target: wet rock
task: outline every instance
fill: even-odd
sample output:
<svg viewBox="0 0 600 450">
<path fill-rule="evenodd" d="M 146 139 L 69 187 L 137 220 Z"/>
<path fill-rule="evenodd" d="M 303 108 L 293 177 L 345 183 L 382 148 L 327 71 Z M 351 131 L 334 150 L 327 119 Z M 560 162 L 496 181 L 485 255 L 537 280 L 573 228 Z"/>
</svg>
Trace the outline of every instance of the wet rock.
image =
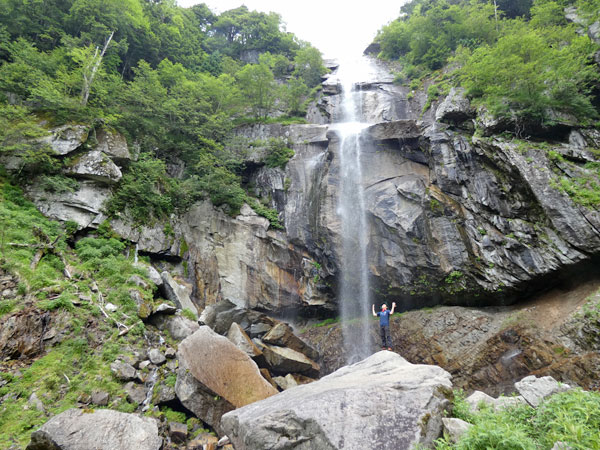
<svg viewBox="0 0 600 450">
<path fill-rule="evenodd" d="M 148 351 L 148 357 L 152 363 L 158 366 L 163 364 L 167 361 L 165 355 L 158 349 L 154 348 Z"/>
<path fill-rule="evenodd" d="M 87 449 L 110 450 L 159 450 L 162 446 L 162 440 L 159 436 L 156 422 L 152 419 L 105 409 L 88 412 L 77 409 L 70 409 L 52 418 L 38 430 L 33 432 L 27 450 L 72 450 Z"/>
<path fill-rule="evenodd" d="M 515 388 L 531 406 L 536 407 L 546 398 L 554 394 L 566 391 L 571 387 L 567 384 L 560 383 L 550 376 L 538 378 L 532 375 L 524 378 L 515 384 Z"/>
<path fill-rule="evenodd" d="M 92 392 L 91 397 L 91 403 L 92 403 L 99 406 L 107 406 L 110 398 L 109 392 L 96 390 Z"/>
<path fill-rule="evenodd" d="M 123 381 L 127 381 L 134 380 L 136 376 L 136 369 L 131 365 L 122 361 L 118 360 L 113 362 L 110 366 L 111 371 L 116 378 Z"/>
<path fill-rule="evenodd" d="M 124 385 L 123 390 L 125 391 L 127 400 L 132 404 L 139 405 L 143 403 L 147 396 L 147 392 L 145 388 L 141 385 L 137 384 L 133 382 L 129 382 Z"/>
<path fill-rule="evenodd" d="M 91 151 L 76 159 L 71 166 L 66 169 L 66 173 L 76 177 L 95 181 L 108 184 L 112 184 L 118 182 L 122 177 L 121 171 L 110 158 L 100 151 Z"/>
<path fill-rule="evenodd" d="M 270 398 L 238 409 L 223 416 L 222 427 L 237 450 L 251 449 L 256 450 L 271 448 L 283 442 L 290 448 L 303 449 L 314 449 L 364 448 L 366 442 L 369 448 L 388 449 L 409 448 L 417 444 L 431 445 L 442 431 L 442 415 L 449 406 L 449 402 L 443 395 L 451 390 L 450 374 L 435 366 L 412 365 L 398 355 L 391 352 L 379 352 L 360 362 L 343 368 L 313 383 L 290 389 Z"/>
<path fill-rule="evenodd" d="M 262 338 L 263 342 L 292 349 L 304 354 L 311 359 L 318 359 L 319 355 L 317 351 L 294 334 L 292 328 L 288 325 L 282 322 L 280 322 L 273 326 Z"/>
<path fill-rule="evenodd" d="M 176 393 L 182 404 L 202 420 L 219 431 L 221 417 L 225 412 L 270 396 L 277 392 L 261 375 L 256 365 L 249 357 L 226 338 L 215 333 L 207 326 L 202 326 L 193 334 L 180 343 L 178 349 L 178 358 L 180 366 L 177 372 Z"/>
<path fill-rule="evenodd" d="M 197 309 L 191 300 L 192 286 L 180 280 L 176 281 L 167 271 L 161 273 L 161 277 L 163 281 L 163 286 L 167 298 L 173 302 L 181 309 L 187 309 L 194 313 L 197 317 Z"/>
<path fill-rule="evenodd" d="M 48 144 L 57 155 L 65 155 L 72 152 L 80 147 L 88 139 L 89 127 L 84 125 L 76 125 L 68 124 L 50 130 L 51 135 L 40 139 L 37 141 L 43 144 Z"/>
<path fill-rule="evenodd" d="M 183 443 L 187 440 L 188 430 L 187 425 L 185 424 L 174 422 L 169 422 L 169 436 L 172 441 L 177 444 Z"/>
<path fill-rule="evenodd" d="M 466 434 L 473 425 L 460 419 L 454 418 L 442 418 L 443 428 L 443 434 L 448 437 L 451 442 L 456 443 L 460 440 L 463 435 Z"/>
<path fill-rule="evenodd" d="M 374 140 L 411 139 L 419 138 L 423 133 L 414 120 L 400 120 L 398 121 L 388 122 L 384 122 L 373 125 L 366 129 L 364 133 Z"/>
<path fill-rule="evenodd" d="M 272 371 L 279 374 L 298 373 L 305 374 L 311 376 L 318 376 L 320 369 L 319 365 L 300 352 L 284 347 L 269 345 L 265 345 L 262 350 L 266 361 Z"/>
</svg>

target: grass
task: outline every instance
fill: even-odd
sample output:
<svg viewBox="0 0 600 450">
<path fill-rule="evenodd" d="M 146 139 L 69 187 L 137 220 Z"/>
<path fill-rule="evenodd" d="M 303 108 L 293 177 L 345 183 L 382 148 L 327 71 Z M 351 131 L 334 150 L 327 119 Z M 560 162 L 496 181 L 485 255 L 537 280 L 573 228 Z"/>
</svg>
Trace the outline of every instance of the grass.
<svg viewBox="0 0 600 450">
<path fill-rule="evenodd" d="M 42 216 L 31 202 L 25 199 L 21 190 L 11 184 L 6 174 L 0 173 L 0 263 L 3 271 L 11 273 L 18 279 L 17 292 L 20 297 L 6 301 L 0 301 L 0 316 L 5 316 L 23 308 L 27 301 L 40 312 L 45 311 L 65 316 L 66 329 L 59 330 L 67 337 L 61 343 L 57 344 L 28 366 L 15 366 L 13 361 L 0 361 L 0 376 L 6 383 L 0 389 L 0 398 L 4 397 L 0 407 L 0 448 L 24 447 L 29 440 L 31 431 L 47 421 L 50 417 L 76 405 L 81 398 L 88 396 L 95 390 L 107 391 L 111 397 L 109 408 L 132 413 L 138 407 L 127 402 L 121 383 L 114 379 L 110 371 L 110 363 L 129 349 L 144 346 L 144 340 L 139 338 L 146 330 L 137 316 L 137 306 L 131 297 L 130 291 L 135 288 L 146 302 L 153 302 L 153 288 L 141 288 L 128 279 L 136 273 L 154 287 L 144 270 L 137 268 L 127 254 L 127 244 L 117 239 L 105 223 L 95 234 L 79 240 L 73 250 L 65 241 L 72 232 L 72 224 L 67 223 L 63 226 Z M 92 284 L 97 285 L 105 300 L 118 306 L 118 310 L 110 316 L 132 328 L 127 335 L 120 337 L 113 321 L 106 320 L 97 306 L 98 294 L 92 291 Z M 64 262 L 52 252 L 44 255 L 35 269 L 29 267 L 37 248 L 18 245 L 44 243 L 56 241 L 55 246 L 70 267 L 73 279 L 66 279 L 63 273 Z M 44 406 L 44 411 L 39 411 L 27 403 L 34 392 Z M 73 302 L 80 295 L 86 295 L 94 300 L 75 307 Z M 22 376 L 13 375 L 18 367 Z"/>
<path fill-rule="evenodd" d="M 455 391 L 455 395 L 453 415 L 472 424 L 472 428 L 455 445 L 444 438 L 437 440 L 435 448 L 439 450 L 485 450 L 489 449 L 526 450 L 551 449 L 556 441 L 560 441 L 577 450 L 600 449 L 600 392 L 587 392 L 580 389 L 574 389 L 569 391 L 553 395 L 547 399 L 536 409 L 526 405 L 521 405 L 495 411 L 491 408 L 482 408 L 478 414 L 470 412 L 463 391 Z"/>
</svg>

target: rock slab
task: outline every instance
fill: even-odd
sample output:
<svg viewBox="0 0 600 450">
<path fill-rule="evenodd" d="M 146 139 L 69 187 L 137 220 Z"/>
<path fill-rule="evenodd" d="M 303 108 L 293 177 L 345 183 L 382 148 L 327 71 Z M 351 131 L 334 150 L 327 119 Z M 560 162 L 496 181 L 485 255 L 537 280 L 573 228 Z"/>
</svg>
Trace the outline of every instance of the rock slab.
<svg viewBox="0 0 600 450">
<path fill-rule="evenodd" d="M 178 370 L 175 391 L 182 404 L 198 417 L 220 432 L 220 420 L 222 415 L 231 410 L 274 395 L 278 392 L 268 381 L 263 378 L 255 362 L 227 338 L 217 334 L 207 326 L 202 326 L 193 334 L 182 341 L 179 345 L 177 354 L 180 366 Z"/>
<path fill-rule="evenodd" d="M 47 422 L 38 430 L 32 433 L 31 441 L 25 450 L 79 450 L 84 449 L 107 450 L 159 450 L 162 445 L 162 440 L 158 434 L 158 427 L 153 419 L 145 418 L 132 414 L 128 414 L 110 410 L 100 410 L 90 413 L 77 409 L 70 409 L 54 417 Z"/>
<path fill-rule="evenodd" d="M 557 382 L 553 377 L 547 376 L 539 378 L 532 375 L 522 379 L 520 382 L 515 383 L 515 387 L 520 394 L 531 406 L 536 407 L 547 397 L 557 393 L 563 392 L 570 389 L 570 385 Z"/>
<path fill-rule="evenodd" d="M 358 363 L 345 367 L 313 383 L 295 387 L 270 398 L 227 413 L 222 417 L 221 426 L 237 450 L 288 449 L 302 450 L 317 449 L 356 449 L 369 448 L 401 450 L 411 448 L 418 443 L 429 445 L 440 435 L 442 427 L 442 414 L 450 404 L 445 395 L 449 393 L 452 386 L 450 374 L 437 366 L 413 365 L 393 352 L 381 351 Z"/>
</svg>

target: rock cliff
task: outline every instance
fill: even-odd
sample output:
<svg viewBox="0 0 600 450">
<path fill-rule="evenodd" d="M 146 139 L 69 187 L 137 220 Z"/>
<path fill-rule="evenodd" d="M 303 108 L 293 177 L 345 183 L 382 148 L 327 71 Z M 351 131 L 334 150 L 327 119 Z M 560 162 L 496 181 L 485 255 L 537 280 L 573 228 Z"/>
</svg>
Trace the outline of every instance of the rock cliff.
<svg viewBox="0 0 600 450">
<path fill-rule="evenodd" d="M 362 134 L 363 172 L 369 227 L 368 258 L 373 298 L 377 303 L 394 298 L 402 309 L 438 304 L 478 305 L 505 304 L 548 287 L 582 269 L 594 267 L 600 247 L 600 215 L 580 191 L 595 180 L 600 132 L 562 121 L 546 131 L 544 142 L 511 138 L 499 133 L 511 125 L 492 120 L 484 110 L 473 110 L 459 88 L 431 103 L 424 91 L 394 84 L 389 68 L 371 59 L 369 77 L 355 87 L 362 93 L 362 119 L 371 124 Z M 240 307 L 254 308 L 278 314 L 329 315 L 336 312 L 341 226 L 337 212 L 340 180 L 339 138 L 330 122 L 338 120 L 342 92 L 334 72 L 325 82 L 320 98 L 309 108 L 308 118 L 316 123 L 304 125 L 262 124 L 238 128 L 237 140 L 249 144 L 245 177 L 247 187 L 278 211 L 284 230 L 269 229 L 269 222 L 246 205 L 235 218 L 203 201 L 182 215 L 171 218 L 169 225 L 133 226 L 125 218 L 112 221 L 112 228 L 152 257 L 183 263 L 189 297 L 197 309 L 226 298 Z M 86 127 L 74 126 L 54 130 L 45 141 L 60 157 L 70 153 L 74 161 L 65 174 L 78 179 L 78 189 L 69 193 L 43 192 L 34 184 L 29 191 L 40 210 L 55 219 L 76 221 L 80 227 L 96 227 L 103 219 L 102 204 L 121 175 L 119 167 L 134 157 L 121 135 L 101 129 L 91 141 Z M 295 154 L 284 167 L 266 167 L 256 142 L 272 138 L 284 140 Z"/>
</svg>

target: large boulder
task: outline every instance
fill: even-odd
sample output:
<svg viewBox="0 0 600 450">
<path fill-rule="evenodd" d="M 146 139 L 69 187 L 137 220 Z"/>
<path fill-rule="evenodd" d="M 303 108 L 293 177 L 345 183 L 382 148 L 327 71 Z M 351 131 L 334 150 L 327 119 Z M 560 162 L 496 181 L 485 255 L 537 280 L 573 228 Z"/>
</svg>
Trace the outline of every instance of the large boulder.
<svg viewBox="0 0 600 450">
<path fill-rule="evenodd" d="M 228 300 L 221 300 L 223 301 L 207 306 L 200 315 L 199 321 L 213 329 L 217 333 L 223 335 L 227 333 L 233 323 L 237 323 L 245 331 L 250 333 L 251 337 L 268 332 L 277 322 L 264 314 L 238 306 Z M 256 331 L 260 329 L 260 333 Z"/>
<path fill-rule="evenodd" d="M 294 334 L 293 329 L 285 323 L 281 322 L 271 328 L 261 339 L 266 343 L 286 347 L 302 353 L 312 359 L 318 359 L 319 355 L 317 351 Z"/>
<path fill-rule="evenodd" d="M 169 308 L 166 312 L 156 313 L 150 316 L 150 322 L 160 330 L 163 331 L 167 331 L 171 337 L 177 341 L 183 340 L 198 330 L 199 326 L 197 323 L 181 315 L 172 315 Z"/>
<path fill-rule="evenodd" d="M 436 366 L 412 365 L 394 352 L 381 351 L 358 363 L 345 367 L 313 383 L 295 387 L 267 399 L 230 412 L 223 416 L 221 425 L 237 450 L 286 449 L 304 450 L 313 449 L 356 449 L 369 448 L 401 450 L 411 448 L 417 444 L 430 445 L 440 435 L 442 428 L 442 416 L 450 404 L 446 397 L 451 391 L 450 374 Z"/>
<path fill-rule="evenodd" d="M 57 155 L 65 155 L 72 152 L 80 147 L 88 139 L 89 127 L 84 125 L 67 124 L 50 130 L 50 135 L 39 139 L 38 142 L 44 144 L 48 144 Z"/>
<path fill-rule="evenodd" d="M 522 379 L 522 380 L 514 384 L 517 390 L 531 406 L 536 407 L 546 398 L 554 394 L 566 391 L 570 389 L 569 384 L 560 383 L 550 376 L 538 377 L 532 375 Z"/>
<path fill-rule="evenodd" d="M 245 331 L 236 323 L 232 323 L 229 330 L 227 334 L 227 338 L 238 348 L 248 355 L 249 357 L 254 359 L 262 356 L 262 352 L 252 341 Z"/>
<path fill-rule="evenodd" d="M 27 187 L 27 193 L 39 210 L 46 216 L 56 220 L 77 222 L 80 228 L 91 227 L 97 226 L 105 217 L 102 213 L 102 209 L 103 205 L 111 195 L 111 191 L 108 185 L 96 181 L 86 180 L 80 180 L 75 191 L 57 192 L 49 192 L 43 189 L 41 185 L 35 183 Z"/>
<path fill-rule="evenodd" d="M 179 344 L 177 356 L 180 364 L 175 389 L 178 397 L 184 406 L 189 409 L 201 419 L 218 430 L 221 415 L 229 410 L 243 406 L 266 398 L 277 393 L 276 389 L 263 378 L 255 362 L 225 337 L 218 335 L 207 326 L 203 326 Z"/>
<path fill-rule="evenodd" d="M 305 374 L 309 376 L 318 376 L 320 371 L 319 365 L 310 359 L 304 354 L 290 348 L 263 344 L 262 351 L 265 359 L 269 367 L 273 372 L 281 374 L 296 373 Z"/>
<path fill-rule="evenodd" d="M 92 412 L 88 412 L 78 409 L 69 409 L 46 422 L 40 429 L 32 433 L 31 440 L 26 450 L 80 450 L 84 449 L 107 450 L 159 450 L 162 446 L 162 440 L 159 436 L 156 422 L 152 419 L 105 409 Z"/>
<path fill-rule="evenodd" d="M 66 169 L 66 173 L 80 178 L 87 179 L 109 184 L 118 182 L 122 177 L 122 173 L 118 166 L 106 155 L 100 151 L 95 150 L 90 152 L 86 153 L 75 159 L 72 165 Z"/>
<path fill-rule="evenodd" d="M 191 299 L 192 290 L 192 286 L 181 280 L 175 280 L 168 271 L 161 272 L 161 277 L 163 281 L 163 287 L 166 297 L 177 305 L 178 308 L 183 309 L 187 309 L 194 313 L 197 317 L 197 309 Z"/>
<path fill-rule="evenodd" d="M 464 89 L 460 88 L 452 88 L 446 98 L 441 102 L 436 111 L 435 116 L 437 121 L 447 122 L 457 124 L 463 122 L 473 116 L 474 112 L 468 100 L 465 95 Z"/>
<path fill-rule="evenodd" d="M 98 142 L 96 149 L 101 151 L 112 159 L 118 164 L 122 164 L 136 158 L 132 156 L 126 140 L 124 136 L 116 132 L 103 129 L 96 133 L 96 138 Z"/>
</svg>

